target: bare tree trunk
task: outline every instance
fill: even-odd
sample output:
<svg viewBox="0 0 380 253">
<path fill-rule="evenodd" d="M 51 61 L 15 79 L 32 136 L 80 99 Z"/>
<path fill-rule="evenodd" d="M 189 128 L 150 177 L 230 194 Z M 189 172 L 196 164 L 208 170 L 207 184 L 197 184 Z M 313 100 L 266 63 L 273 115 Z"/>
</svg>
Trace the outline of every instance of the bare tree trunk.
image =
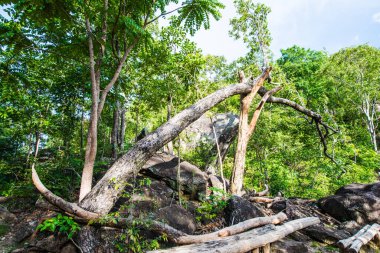
<svg viewBox="0 0 380 253">
<path fill-rule="evenodd" d="M 35 138 L 36 140 L 34 150 L 34 159 L 36 159 L 38 155 L 39 150 L 40 138 L 40 133 L 41 132 L 37 131 L 35 133 Z"/>
<path fill-rule="evenodd" d="M 123 108 L 120 113 L 120 130 L 119 134 L 118 143 L 119 150 L 123 151 L 124 149 L 124 143 L 126 127 L 126 110 L 127 109 Z"/>
<path fill-rule="evenodd" d="M 376 102 L 375 100 L 371 100 L 368 95 L 367 95 L 363 101 L 362 104 L 361 109 L 365 117 L 365 122 L 369 133 L 371 138 L 371 141 L 374 151 L 378 151 L 376 136 L 376 123 L 375 125 L 376 117 Z"/>
<path fill-rule="evenodd" d="M 115 161 L 117 158 L 118 149 L 119 123 L 119 109 L 118 102 L 116 108 L 114 108 L 113 117 L 113 126 L 111 134 L 112 156 L 112 157 Z"/>
<path fill-rule="evenodd" d="M 168 122 L 171 118 L 172 114 L 173 103 L 172 100 L 172 96 L 173 95 L 169 94 L 167 100 L 168 100 L 167 103 L 167 120 Z M 173 142 L 171 141 L 167 144 L 167 148 L 166 152 L 172 155 L 174 155 L 173 146 Z"/>
<path fill-rule="evenodd" d="M 264 84 L 265 79 L 258 79 L 256 84 L 248 95 L 241 95 L 240 102 L 240 114 L 239 123 L 238 140 L 235 157 L 233 170 L 230 182 L 230 193 L 237 195 L 242 195 L 245 161 L 247 148 L 249 140 L 255 128 L 257 121 L 265 103 L 268 98 L 274 93 L 281 89 L 278 87 L 266 93 L 257 107 L 255 112 L 252 118 L 250 124 L 248 117 L 249 112 L 249 108 L 255 95 L 256 95 L 260 88 Z M 244 74 L 240 71 L 241 77 L 240 75 L 241 81 L 244 81 Z M 268 77 L 270 72 L 268 71 L 266 78 Z"/>
</svg>

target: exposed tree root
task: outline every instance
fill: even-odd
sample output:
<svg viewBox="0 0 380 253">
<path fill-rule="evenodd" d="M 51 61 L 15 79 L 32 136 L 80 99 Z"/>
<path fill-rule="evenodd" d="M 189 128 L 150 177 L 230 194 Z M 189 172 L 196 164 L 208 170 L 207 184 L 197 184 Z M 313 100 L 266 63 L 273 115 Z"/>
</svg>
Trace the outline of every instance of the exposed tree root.
<svg viewBox="0 0 380 253">
<path fill-rule="evenodd" d="M 32 180 L 35 186 L 42 195 L 45 198 L 52 204 L 57 207 L 68 213 L 68 214 L 76 216 L 87 219 L 95 219 L 99 218 L 99 215 L 95 213 L 91 212 L 88 211 L 80 207 L 75 203 L 73 203 L 69 202 L 54 194 L 44 186 L 44 185 L 41 181 L 35 169 L 35 165 L 33 162 L 32 167 Z"/>
</svg>

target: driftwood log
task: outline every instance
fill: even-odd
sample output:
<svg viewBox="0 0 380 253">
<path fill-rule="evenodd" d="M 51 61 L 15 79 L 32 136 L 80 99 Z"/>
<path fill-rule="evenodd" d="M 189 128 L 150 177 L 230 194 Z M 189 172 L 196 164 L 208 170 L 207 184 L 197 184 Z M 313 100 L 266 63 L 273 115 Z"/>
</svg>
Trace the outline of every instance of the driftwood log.
<svg viewBox="0 0 380 253">
<path fill-rule="evenodd" d="M 279 226 L 269 225 L 256 229 L 251 230 L 240 234 L 202 243 L 188 245 L 176 247 L 164 250 L 150 251 L 152 253 L 196 253 L 200 252 L 217 253 L 241 253 L 250 251 L 257 248 L 262 247 L 283 238 L 289 234 L 309 226 L 318 224 L 321 221 L 316 217 L 309 217 L 291 221 Z"/>
<path fill-rule="evenodd" d="M 351 253 L 358 253 L 363 245 L 367 244 L 370 241 L 376 236 L 379 236 L 380 232 L 380 225 L 378 224 L 375 224 L 371 225 L 367 225 L 360 230 L 353 236 L 343 240 L 338 241 L 338 245 L 341 249 L 343 251 Z"/>
<path fill-rule="evenodd" d="M 212 233 L 199 235 L 188 235 L 179 237 L 175 239 L 175 243 L 183 245 L 188 244 L 200 243 L 215 240 L 222 237 L 230 236 L 235 235 L 254 228 L 269 224 L 279 224 L 287 219 L 286 213 L 281 212 L 275 215 L 267 217 L 259 217 L 250 219 Z"/>
</svg>

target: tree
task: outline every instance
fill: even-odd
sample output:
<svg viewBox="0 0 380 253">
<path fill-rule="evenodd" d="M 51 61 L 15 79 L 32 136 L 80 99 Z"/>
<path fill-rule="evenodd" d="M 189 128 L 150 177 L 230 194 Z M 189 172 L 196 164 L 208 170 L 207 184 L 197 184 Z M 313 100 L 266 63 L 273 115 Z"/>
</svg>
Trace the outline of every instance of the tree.
<svg viewBox="0 0 380 253">
<path fill-rule="evenodd" d="M 377 136 L 377 131 L 379 119 L 377 108 L 379 102 L 380 90 L 380 78 L 379 74 L 380 66 L 380 50 L 367 45 L 344 49 L 333 55 L 331 57 L 323 72 L 326 77 L 325 85 L 331 95 L 330 103 L 335 103 L 334 107 L 338 108 L 342 106 L 355 105 L 354 110 L 359 112 L 367 128 L 373 150 L 378 151 Z M 344 97 L 340 94 L 346 94 Z"/>
<path fill-rule="evenodd" d="M 241 37 L 250 49 L 250 56 L 261 56 L 263 69 L 265 74 L 263 79 L 257 79 L 250 93 L 241 95 L 240 100 L 240 111 L 238 137 L 236 152 L 234 160 L 234 165 L 230 185 L 231 194 L 242 195 L 245 161 L 248 143 L 257 123 L 261 111 L 267 99 L 274 93 L 278 91 L 280 87 L 274 89 L 265 94 L 257 107 L 251 120 L 249 120 L 249 108 L 255 96 L 259 90 L 264 84 L 265 80 L 270 80 L 270 74 L 271 68 L 268 68 L 269 64 L 268 59 L 268 48 L 271 40 L 267 24 L 267 15 L 271 10 L 263 4 L 256 4 L 252 1 L 244 1 L 238 0 L 234 2 L 238 12 L 239 17 L 231 20 L 232 30 L 230 33 L 237 39 Z M 240 82 L 245 82 L 244 72 L 240 70 L 239 74 Z"/>
</svg>

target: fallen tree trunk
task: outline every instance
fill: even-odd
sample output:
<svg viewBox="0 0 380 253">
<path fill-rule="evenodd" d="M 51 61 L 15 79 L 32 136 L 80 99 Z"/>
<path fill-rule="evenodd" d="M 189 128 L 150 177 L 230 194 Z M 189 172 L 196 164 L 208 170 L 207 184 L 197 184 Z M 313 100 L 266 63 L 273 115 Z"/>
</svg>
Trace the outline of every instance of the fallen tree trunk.
<svg viewBox="0 0 380 253">
<path fill-rule="evenodd" d="M 318 224 L 321 221 L 316 217 L 305 218 L 299 219 L 288 222 L 281 226 L 275 227 L 271 230 L 263 231 L 265 227 L 248 231 L 249 232 L 242 233 L 238 235 L 228 237 L 212 241 L 202 243 L 183 246 L 163 250 L 149 251 L 152 253 L 197 253 L 201 252 L 216 253 L 244 253 L 276 241 L 283 238 L 289 234 L 309 226 Z M 257 232 L 261 230 L 261 233 Z"/>
<path fill-rule="evenodd" d="M 271 203 L 275 201 L 275 199 L 266 197 L 251 197 L 248 199 L 252 202 L 259 203 Z"/>
<path fill-rule="evenodd" d="M 349 249 L 348 250 L 349 253 L 359 253 L 360 250 L 362 246 L 366 244 L 371 240 L 378 234 L 380 229 L 380 225 L 376 224 L 374 224 L 362 234 L 357 237 L 352 243 Z"/>
<path fill-rule="evenodd" d="M 350 246 L 354 240 L 355 240 L 359 237 L 363 235 L 370 227 L 370 225 L 366 225 L 361 229 L 354 235 L 353 236 L 346 239 L 345 239 L 338 241 L 337 246 L 341 249 L 343 250 Z"/>
<path fill-rule="evenodd" d="M 214 240 L 219 238 L 233 235 L 238 234 L 251 229 L 257 227 L 269 224 L 279 224 L 287 219 L 286 213 L 281 212 L 273 216 L 265 217 L 259 217 L 247 220 L 226 228 L 220 230 L 212 233 L 199 235 L 188 235 L 179 237 L 173 241 L 177 244 L 189 244 L 200 243 Z"/>
</svg>

